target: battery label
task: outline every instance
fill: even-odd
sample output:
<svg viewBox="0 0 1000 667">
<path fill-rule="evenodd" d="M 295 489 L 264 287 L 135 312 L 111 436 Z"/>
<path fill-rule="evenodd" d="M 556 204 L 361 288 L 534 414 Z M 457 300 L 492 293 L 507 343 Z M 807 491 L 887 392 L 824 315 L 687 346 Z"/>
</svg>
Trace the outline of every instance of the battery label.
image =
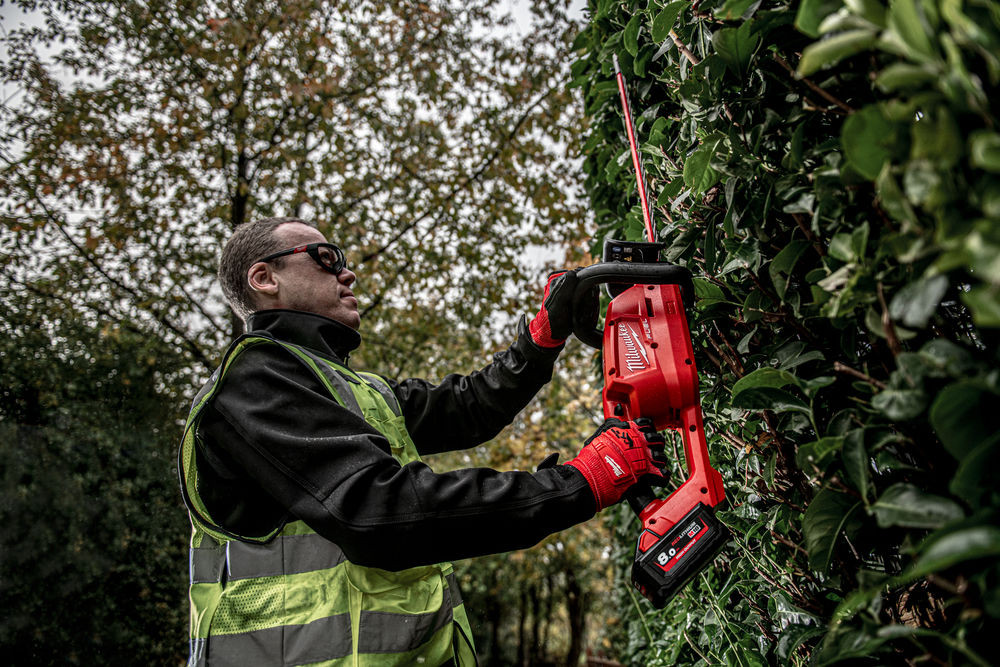
<svg viewBox="0 0 1000 667">
<path fill-rule="evenodd" d="M 674 539 L 667 549 L 657 554 L 656 561 L 660 568 L 666 573 L 675 567 L 684 557 L 708 532 L 708 527 L 704 520 L 699 517 L 687 527 L 687 529 Z"/>
</svg>

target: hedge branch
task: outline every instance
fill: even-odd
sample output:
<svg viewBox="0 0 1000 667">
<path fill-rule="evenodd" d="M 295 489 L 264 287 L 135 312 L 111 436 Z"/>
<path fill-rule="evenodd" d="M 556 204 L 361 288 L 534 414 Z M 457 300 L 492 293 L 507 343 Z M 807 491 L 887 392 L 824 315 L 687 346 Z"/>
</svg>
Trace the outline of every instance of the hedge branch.
<svg viewBox="0 0 1000 667">
<path fill-rule="evenodd" d="M 746 374 L 745 369 L 740 359 L 739 354 L 733 347 L 716 320 L 715 325 L 716 331 L 724 343 L 729 353 L 730 358 L 732 359 L 736 367 L 738 377 L 742 377 Z"/>
<path fill-rule="evenodd" d="M 689 645 L 698 656 L 707 664 L 713 664 L 699 649 L 696 643 L 692 641 L 688 634 L 686 629 L 681 632 Z"/>
<path fill-rule="evenodd" d="M 887 385 L 883 382 L 880 381 L 853 368 L 846 365 L 839 361 L 835 361 L 834 364 L 834 371 L 853 376 L 862 380 L 882 390 L 886 389 Z"/>
<path fill-rule="evenodd" d="M 772 53 L 772 58 L 784 68 L 795 79 L 802 82 L 809 88 L 829 102 L 833 104 L 848 113 L 854 113 L 855 109 L 840 100 L 816 84 L 806 77 L 798 77 L 790 64 L 777 53 Z"/>
<path fill-rule="evenodd" d="M 687 59 L 692 65 L 699 65 L 701 61 L 698 57 L 694 55 L 692 51 L 687 47 L 674 30 L 670 30 L 669 34 L 678 49 Z"/>
<path fill-rule="evenodd" d="M 747 452 L 753 447 L 738 437 L 734 436 L 719 428 L 716 432 L 724 439 L 736 447 Z"/>
<path fill-rule="evenodd" d="M 884 296 L 883 284 L 880 280 L 877 284 L 877 297 L 882 310 L 881 321 L 891 353 L 895 358 L 902 350 L 902 345 L 897 335 L 889 313 L 889 309 Z"/>
<path fill-rule="evenodd" d="M 794 213 L 791 214 L 797 225 L 803 233 L 808 241 L 812 244 L 817 253 L 823 258 L 826 254 L 826 249 L 820 244 L 810 228 L 806 225 L 802 215 L 800 214 Z"/>
</svg>

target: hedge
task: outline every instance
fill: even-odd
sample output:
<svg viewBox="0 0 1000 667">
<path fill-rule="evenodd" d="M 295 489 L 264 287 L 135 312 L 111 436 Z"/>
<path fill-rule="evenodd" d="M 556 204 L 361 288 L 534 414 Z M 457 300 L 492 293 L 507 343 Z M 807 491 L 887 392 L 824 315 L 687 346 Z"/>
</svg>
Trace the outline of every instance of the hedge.
<svg viewBox="0 0 1000 667">
<path fill-rule="evenodd" d="M 641 240 L 644 232 L 611 63 L 616 53 L 627 78 L 664 258 L 692 269 L 698 298 L 691 321 L 712 458 L 724 474 L 729 504 L 719 514 L 735 535 L 722 556 L 663 610 L 656 610 L 624 584 L 639 525 L 624 507 L 615 519 L 615 557 L 619 562 L 620 658 L 632 664 L 884 664 L 889 663 L 988 664 L 990 632 L 1000 628 L 1000 345 L 1000 135 L 994 106 L 1000 98 L 1000 4 L 986 0 L 790 0 L 673 1 L 589 0 L 590 22 L 577 40 L 572 85 L 582 90 L 591 127 L 583 151 L 587 190 L 599 224 L 594 253 L 605 236 Z"/>
</svg>

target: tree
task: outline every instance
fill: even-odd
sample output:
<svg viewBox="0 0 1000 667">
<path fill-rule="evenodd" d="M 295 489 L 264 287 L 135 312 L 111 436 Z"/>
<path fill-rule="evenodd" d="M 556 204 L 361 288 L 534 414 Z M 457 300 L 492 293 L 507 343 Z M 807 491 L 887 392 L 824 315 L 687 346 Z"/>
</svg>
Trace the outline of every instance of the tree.
<svg viewBox="0 0 1000 667">
<path fill-rule="evenodd" d="M 5 538 L 4 600 L 14 619 L 1 640 L 9 654 L 80 663 L 96 650 L 119 661 L 177 662 L 183 651 L 183 516 L 170 468 L 184 406 L 240 326 L 226 313 L 213 278 L 217 253 L 232 227 L 270 214 L 310 217 L 344 249 L 358 276 L 366 346 L 354 363 L 394 376 L 468 370 L 511 333 L 512 317 L 525 309 L 524 285 L 540 283 L 544 274 L 523 275 L 532 247 L 579 237 L 584 222 L 576 173 L 567 152 L 579 133 L 579 117 L 564 86 L 568 43 L 574 29 L 558 1 L 535 3 L 533 29 L 512 35 L 496 0 L 424 3 L 245 0 L 241 2 L 24 0 L 12 4 L 44 18 L 40 27 L 6 27 L 0 77 L 17 94 L 0 109 L 0 208 L 3 255 L 4 397 L 2 421 L 10 456 L 4 470 Z M 59 554 L 68 586 L 43 586 L 47 569 L 29 569 L 35 547 Z M 89 610 L 79 628 L 37 609 Z M 37 545 L 17 542 L 41 530 Z"/>
<path fill-rule="evenodd" d="M 1000 612 L 996 603 L 1000 570 L 997 485 L 998 313 L 997 224 L 1000 220 L 995 99 L 1000 99 L 1000 24 L 995 3 L 918 1 L 800 2 L 732 0 L 640 3 L 594 0 L 573 73 L 593 120 L 586 148 L 587 188 L 602 231 L 637 240 L 642 230 L 610 62 L 616 53 L 628 78 L 666 259 L 689 266 L 695 276 L 698 309 L 692 323 L 713 460 L 723 473 L 730 508 L 721 514 L 735 536 L 725 555 L 661 613 L 645 607 L 629 615 L 621 641 L 624 659 L 640 664 L 897 663 L 986 664 Z M 630 559 L 635 526 L 623 516 L 618 527 L 623 561 Z"/>
<path fill-rule="evenodd" d="M 178 501 L 173 449 L 183 408 L 172 385 L 185 374 L 186 359 L 131 331 L 110 325 L 95 326 L 69 309 L 33 294 L 5 286 L 0 292 L 4 306 L 0 319 L 0 373 L 4 379 L 0 400 L 0 537 L 4 557 L 0 561 L 0 602 L 6 611 L 0 641 L 12 664 L 91 664 L 96 656 L 113 664 L 176 664 L 184 643 L 186 581 L 184 533 L 188 526 Z"/>
<path fill-rule="evenodd" d="M 297 214 L 314 219 L 344 246 L 361 276 L 364 314 L 396 307 L 425 313 L 419 323 L 442 317 L 432 306 L 445 298 L 462 306 L 453 321 L 477 326 L 498 310 L 519 307 L 491 275 L 512 273 L 527 244 L 551 237 L 531 224 L 544 216 L 559 230 L 574 230 L 582 218 L 567 200 L 573 181 L 566 181 L 561 142 L 572 138 L 573 125 L 565 110 L 568 98 L 559 85 L 559 54 L 544 45 L 559 44 L 567 28 L 561 12 L 516 44 L 484 31 L 502 24 L 492 17 L 496 2 L 432 6 L 409 3 L 363 3 L 352 10 L 333 2 L 250 2 L 234 6 L 205 2 L 66 2 L 42 4 L 51 21 L 44 29 L 10 31 L 4 79 L 22 85 L 24 99 L 5 109 L 7 238 L 22 263 L 37 230 L 61 237 L 58 266 L 84 281 L 74 295 L 78 307 L 141 324 L 208 367 L 213 353 L 232 332 L 205 303 L 214 305 L 208 282 L 221 238 L 250 215 Z M 47 63 L 35 51 L 36 45 L 60 38 L 69 45 Z M 77 77 L 67 86 L 53 74 L 57 65 Z"/>
</svg>

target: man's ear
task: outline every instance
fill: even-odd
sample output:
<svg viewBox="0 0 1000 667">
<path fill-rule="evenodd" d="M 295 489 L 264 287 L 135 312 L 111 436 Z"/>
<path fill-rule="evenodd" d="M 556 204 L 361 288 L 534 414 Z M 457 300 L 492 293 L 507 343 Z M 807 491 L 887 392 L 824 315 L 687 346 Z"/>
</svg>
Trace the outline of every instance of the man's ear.
<svg viewBox="0 0 1000 667">
<path fill-rule="evenodd" d="M 251 289 L 256 293 L 272 296 L 276 296 L 278 291 L 278 284 L 272 271 L 272 267 L 268 263 L 262 262 L 257 262 L 250 267 L 247 274 L 248 283 Z"/>
</svg>

